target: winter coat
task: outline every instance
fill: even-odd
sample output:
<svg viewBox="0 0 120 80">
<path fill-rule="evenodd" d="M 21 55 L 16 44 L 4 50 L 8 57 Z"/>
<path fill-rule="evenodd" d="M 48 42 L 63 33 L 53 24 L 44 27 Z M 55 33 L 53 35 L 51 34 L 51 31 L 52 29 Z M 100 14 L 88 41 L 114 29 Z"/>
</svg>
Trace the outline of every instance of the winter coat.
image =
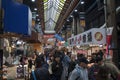
<svg viewBox="0 0 120 80">
<path fill-rule="evenodd" d="M 119 69 L 115 66 L 113 62 L 109 61 L 106 61 L 104 64 L 104 66 L 106 66 L 110 72 L 111 76 L 112 76 L 113 80 L 117 80 L 118 74 L 120 74 L 120 73 Z"/>
<path fill-rule="evenodd" d="M 69 80 L 88 80 L 88 73 L 87 69 L 83 68 L 78 65 L 77 64 L 74 70 L 73 70 L 69 78 Z"/>
<path fill-rule="evenodd" d="M 57 76 L 61 76 L 62 75 L 63 67 L 61 62 L 59 63 L 58 64 L 55 60 L 52 64 L 52 69 L 53 75 Z"/>
<path fill-rule="evenodd" d="M 96 80 L 96 76 L 99 70 L 100 66 L 100 65 L 95 64 L 88 69 L 88 74 L 89 80 Z"/>
<path fill-rule="evenodd" d="M 69 73 L 73 71 L 77 62 L 75 61 L 71 61 L 69 65 L 68 72 Z"/>
<path fill-rule="evenodd" d="M 35 74 L 36 79 L 39 80 L 50 80 L 50 76 L 49 72 L 46 68 L 40 67 L 42 68 L 36 68 L 34 72 Z M 30 80 L 34 80 L 33 74 L 31 72 Z"/>
<path fill-rule="evenodd" d="M 67 55 L 65 55 L 62 62 L 63 62 L 63 66 L 64 66 L 68 67 L 71 60 L 69 56 Z"/>
</svg>

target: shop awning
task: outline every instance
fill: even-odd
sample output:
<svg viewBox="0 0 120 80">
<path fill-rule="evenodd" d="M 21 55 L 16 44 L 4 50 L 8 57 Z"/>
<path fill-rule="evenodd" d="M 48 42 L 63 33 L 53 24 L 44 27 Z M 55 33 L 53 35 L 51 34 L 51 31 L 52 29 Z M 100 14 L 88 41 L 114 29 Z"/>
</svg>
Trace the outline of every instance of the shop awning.
<svg viewBox="0 0 120 80">
<path fill-rule="evenodd" d="M 60 35 L 56 34 L 55 33 L 54 37 L 59 40 L 61 41 L 65 41 L 64 40 Z"/>
</svg>

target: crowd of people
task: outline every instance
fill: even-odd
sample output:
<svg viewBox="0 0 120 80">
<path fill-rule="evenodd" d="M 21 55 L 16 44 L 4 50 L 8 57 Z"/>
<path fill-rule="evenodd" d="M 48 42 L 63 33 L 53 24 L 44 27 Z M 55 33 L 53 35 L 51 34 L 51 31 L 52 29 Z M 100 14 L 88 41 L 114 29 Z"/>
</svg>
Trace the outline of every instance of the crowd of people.
<svg viewBox="0 0 120 80">
<path fill-rule="evenodd" d="M 69 52 L 68 51 L 66 48 L 61 48 L 63 49 L 57 50 L 46 51 L 44 54 L 42 53 L 38 55 L 37 53 L 36 56 L 34 63 L 32 63 L 31 59 L 28 60 L 28 67 L 31 68 L 33 64 L 35 66 L 35 69 L 31 71 L 30 80 L 120 80 L 120 72 L 118 68 L 116 67 L 112 61 L 111 57 L 105 58 L 104 55 L 104 51 L 103 53 L 101 49 L 99 52 L 94 53 L 91 55 L 91 59 L 89 61 L 88 59 L 84 54 L 80 54 L 80 53 L 76 55 Z M 91 64 L 90 66 L 88 65 Z"/>
</svg>

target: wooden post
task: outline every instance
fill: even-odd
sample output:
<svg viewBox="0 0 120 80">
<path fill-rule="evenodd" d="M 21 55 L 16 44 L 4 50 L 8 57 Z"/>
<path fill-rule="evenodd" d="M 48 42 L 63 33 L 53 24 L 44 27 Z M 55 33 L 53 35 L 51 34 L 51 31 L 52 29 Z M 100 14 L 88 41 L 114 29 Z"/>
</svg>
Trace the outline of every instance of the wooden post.
<svg viewBox="0 0 120 80">
<path fill-rule="evenodd" d="M 114 62 L 117 67 L 118 65 L 118 49 L 117 51 L 118 47 L 118 38 L 116 37 L 118 37 L 117 33 L 117 29 L 116 18 L 116 5 L 115 7 L 116 0 L 104 0 L 105 5 L 104 3 L 105 7 L 105 16 L 106 28 L 113 27 L 112 38 L 111 47 L 112 45 L 113 55 L 113 62 Z"/>
</svg>

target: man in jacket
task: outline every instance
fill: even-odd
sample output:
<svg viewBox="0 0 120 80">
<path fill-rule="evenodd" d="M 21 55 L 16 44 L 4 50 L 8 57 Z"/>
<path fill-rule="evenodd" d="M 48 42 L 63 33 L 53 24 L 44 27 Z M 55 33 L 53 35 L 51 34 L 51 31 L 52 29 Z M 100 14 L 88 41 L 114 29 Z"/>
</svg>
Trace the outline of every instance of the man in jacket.
<svg viewBox="0 0 120 80">
<path fill-rule="evenodd" d="M 30 80 L 50 80 L 50 75 L 48 70 L 45 66 L 44 68 L 44 63 L 43 65 L 44 61 L 41 57 L 37 57 L 35 63 L 35 67 L 36 67 L 34 71 L 32 71 L 30 76 Z"/>
<path fill-rule="evenodd" d="M 88 62 L 86 58 L 84 57 L 83 57 L 79 59 L 78 62 L 78 63 L 75 68 L 72 72 L 69 78 L 69 80 L 88 80 L 88 76 L 87 65 Z"/>
</svg>

